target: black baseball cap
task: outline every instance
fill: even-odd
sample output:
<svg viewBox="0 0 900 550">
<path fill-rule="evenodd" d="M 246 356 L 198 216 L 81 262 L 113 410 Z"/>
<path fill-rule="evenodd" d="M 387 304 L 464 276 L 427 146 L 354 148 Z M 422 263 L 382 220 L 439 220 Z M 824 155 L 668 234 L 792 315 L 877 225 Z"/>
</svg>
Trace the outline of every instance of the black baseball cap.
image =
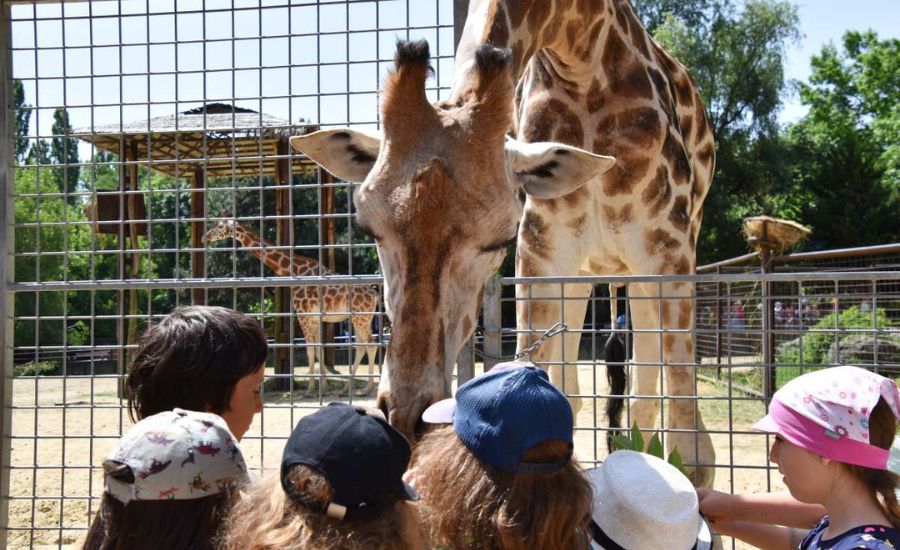
<svg viewBox="0 0 900 550">
<path fill-rule="evenodd" d="M 418 494 L 401 479 L 411 459 L 411 446 L 402 434 L 389 425 L 379 413 L 341 403 L 331 403 L 318 411 L 300 420 L 290 436 L 284 450 L 281 466 L 281 484 L 287 495 L 307 508 L 340 519 L 353 519 L 373 514 L 400 500 L 418 500 Z M 323 505 L 298 492 L 286 475 L 297 463 L 313 468 L 327 479 L 334 492 L 332 502 Z"/>
</svg>

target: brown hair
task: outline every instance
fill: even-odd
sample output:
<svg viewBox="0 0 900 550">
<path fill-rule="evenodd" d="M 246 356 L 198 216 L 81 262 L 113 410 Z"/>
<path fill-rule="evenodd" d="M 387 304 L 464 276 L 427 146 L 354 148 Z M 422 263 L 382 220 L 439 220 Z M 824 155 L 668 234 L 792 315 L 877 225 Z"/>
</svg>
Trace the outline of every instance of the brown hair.
<svg viewBox="0 0 900 550">
<path fill-rule="evenodd" d="M 451 426 L 443 426 L 428 433 L 418 445 L 414 459 L 417 470 L 416 487 L 422 499 L 423 518 L 430 529 L 433 544 L 456 550 L 475 548 L 506 550 L 517 549 L 569 549 L 585 546 L 589 540 L 587 527 L 590 517 L 592 498 L 591 488 L 573 458 L 563 470 L 551 474 L 519 475 L 497 469 L 481 461 L 461 441 Z M 534 462 L 555 462 L 567 456 L 571 448 L 569 442 L 554 440 L 535 445 L 523 455 L 523 460 Z"/>
<path fill-rule="evenodd" d="M 187 306 L 175 309 L 160 322 L 152 327 L 141 337 L 125 382 L 125 391 L 131 420 L 136 421 L 158 413 L 178 408 L 196 411 L 210 411 L 217 414 L 227 411 L 234 387 L 242 378 L 257 371 L 266 361 L 268 346 L 264 331 L 253 318 L 226 308 L 210 306 Z"/>
<path fill-rule="evenodd" d="M 842 464 L 849 472 L 860 480 L 871 490 L 873 498 L 879 501 L 893 528 L 900 529 L 900 505 L 895 492 L 900 484 L 900 476 L 890 471 L 877 469 L 854 465 Z M 881 397 L 869 417 L 869 436 L 871 444 L 884 449 L 890 449 L 896 434 L 897 424 L 897 419 L 888 403 Z"/>
<path fill-rule="evenodd" d="M 303 550 L 402 550 L 422 548 L 424 540 L 414 505 L 406 501 L 399 501 L 376 517 L 345 520 L 338 520 L 310 510 L 287 496 L 281 487 L 278 472 L 241 488 L 239 498 L 232 508 L 219 543 L 219 548 L 235 550 L 262 550 L 266 549 Z M 316 471 L 304 465 L 294 465 L 288 476 L 289 481 L 307 498 L 324 505 L 331 501 L 333 491 L 326 479 Z"/>
<path fill-rule="evenodd" d="M 226 493 L 191 500 L 135 501 L 123 504 L 104 491 L 99 509 L 90 527 L 83 546 L 84 550 L 155 550 L 161 548 L 211 550 L 215 548 L 213 541 L 230 499 L 230 494 Z M 113 461 L 105 461 L 103 465 L 106 475 L 127 483 L 134 483 L 134 474 L 128 465 Z"/>
</svg>

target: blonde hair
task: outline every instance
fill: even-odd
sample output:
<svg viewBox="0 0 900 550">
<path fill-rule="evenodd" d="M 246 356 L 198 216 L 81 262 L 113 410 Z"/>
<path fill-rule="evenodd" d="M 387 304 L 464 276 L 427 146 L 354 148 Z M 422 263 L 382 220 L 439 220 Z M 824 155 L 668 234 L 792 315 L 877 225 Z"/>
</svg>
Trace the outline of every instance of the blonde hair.
<svg viewBox="0 0 900 550">
<path fill-rule="evenodd" d="M 266 550 L 270 549 L 303 550 L 401 550 L 421 548 L 423 539 L 416 509 L 411 502 L 399 501 L 376 517 L 350 520 L 338 520 L 310 510 L 287 496 L 281 486 L 279 473 L 275 473 L 244 487 L 225 521 L 224 532 L 218 543 L 219 549 L 244 550 Z M 331 501 L 333 491 L 326 479 L 312 468 L 296 464 L 289 473 L 288 478 L 298 491 L 307 498 L 324 505 Z"/>
<path fill-rule="evenodd" d="M 900 505 L 897 498 L 896 491 L 900 485 L 900 476 L 890 471 L 841 463 L 845 468 L 854 476 L 864 483 L 871 491 L 873 498 L 880 503 L 886 515 L 895 529 L 900 529 Z M 885 449 L 890 449 L 896 434 L 897 424 L 898 419 L 886 401 L 881 397 L 869 417 L 869 432 L 870 444 Z"/>
<path fill-rule="evenodd" d="M 573 458 L 563 470 L 551 474 L 519 475 L 497 469 L 481 461 L 461 441 L 450 425 L 429 432 L 419 444 L 414 461 L 417 469 L 416 487 L 421 497 L 423 520 L 429 529 L 433 545 L 458 550 L 472 548 L 506 550 L 519 549 L 566 550 L 585 546 L 589 540 L 587 527 L 590 517 L 592 497 L 591 488 Z M 552 440 L 537 445 L 524 454 L 523 460 L 534 462 L 554 462 L 565 458 L 570 452 L 570 444 L 565 441 Z"/>
</svg>

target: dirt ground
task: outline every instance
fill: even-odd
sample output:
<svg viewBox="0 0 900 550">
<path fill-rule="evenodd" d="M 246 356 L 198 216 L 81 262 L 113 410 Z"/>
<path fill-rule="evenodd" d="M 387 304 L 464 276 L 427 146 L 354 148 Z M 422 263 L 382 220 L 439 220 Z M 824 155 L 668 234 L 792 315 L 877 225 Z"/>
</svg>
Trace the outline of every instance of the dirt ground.
<svg viewBox="0 0 900 550">
<path fill-rule="evenodd" d="M 98 467 L 119 436 L 131 424 L 118 396 L 115 378 L 71 378 L 65 379 L 16 379 L 14 385 L 9 548 L 42 548 L 77 547 L 102 494 L 102 472 Z M 728 401 L 726 387 L 700 382 L 701 412 L 709 430 L 713 432 L 717 467 L 715 488 L 735 492 L 757 492 L 783 488 L 777 473 L 770 475 L 766 469 L 766 437 L 749 432 L 751 424 L 764 413 L 762 402 L 736 394 Z M 329 386 L 329 392 L 322 397 L 304 398 L 302 391 L 265 393 L 265 408 L 241 443 L 249 467 L 257 471 L 277 468 L 285 440 L 298 420 L 329 401 L 348 399 L 338 391 L 344 383 L 334 380 Z M 576 455 L 587 468 L 606 457 L 604 402 L 604 398 L 586 398 L 576 421 Z M 602 366 L 579 365 L 581 395 L 605 394 L 607 390 Z M 373 397 L 353 397 L 353 402 L 374 405 Z M 725 539 L 725 548 L 731 548 L 731 539 Z"/>
</svg>

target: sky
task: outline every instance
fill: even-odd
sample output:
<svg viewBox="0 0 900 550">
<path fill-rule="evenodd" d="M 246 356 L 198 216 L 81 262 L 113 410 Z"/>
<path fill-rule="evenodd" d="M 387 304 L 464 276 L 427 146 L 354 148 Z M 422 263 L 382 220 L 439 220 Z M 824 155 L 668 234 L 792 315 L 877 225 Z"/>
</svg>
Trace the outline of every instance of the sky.
<svg viewBox="0 0 900 550">
<path fill-rule="evenodd" d="M 823 46 L 830 42 L 840 47 L 842 35 L 848 30 L 874 29 L 881 38 L 900 38 L 900 0 L 800 0 L 795 2 L 799 11 L 801 31 L 804 35 L 800 44 L 789 49 L 786 67 L 786 75 L 788 79 L 805 81 L 810 76 L 810 58 L 820 52 Z M 795 94 L 786 103 L 780 117 L 781 122 L 790 122 L 801 118 L 806 111 Z"/>
<path fill-rule="evenodd" d="M 452 0 L 383 0 L 379 2 L 311 0 L 177 0 L 125 0 L 121 1 L 66 3 L 64 14 L 59 5 L 13 5 L 13 77 L 24 79 L 27 102 L 40 108 L 31 123 L 44 136 L 51 134 L 53 107 L 67 105 L 73 127 L 80 128 L 173 114 L 199 106 L 204 101 L 236 99 L 236 104 L 295 122 L 301 118 L 328 125 L 373 125 L 376 119 L 377 91 L 392 58 L 397 37 L 426 38 L 440 58 L 436 63 L 437 79 L 430 81 L 433 100 L 446 94 L 452 75 Z M 831 40 L 838 45 L 845 30 L 874 28 L 881 37 L 900 37 L 900 15 L 894 0 L 794 0 L 799 10 L 802 40 L 787 50 L 786 78 L 805 81 L 810 71 L 809 59 Z M 799 119 L 806 112 L 795 93 L 787 99 L 779 120 L 786 123 Z M 418 27 L 407 34 L 403 27 Z M 91 155 L 86 148 L 81 158 Z"/>
</svg>

